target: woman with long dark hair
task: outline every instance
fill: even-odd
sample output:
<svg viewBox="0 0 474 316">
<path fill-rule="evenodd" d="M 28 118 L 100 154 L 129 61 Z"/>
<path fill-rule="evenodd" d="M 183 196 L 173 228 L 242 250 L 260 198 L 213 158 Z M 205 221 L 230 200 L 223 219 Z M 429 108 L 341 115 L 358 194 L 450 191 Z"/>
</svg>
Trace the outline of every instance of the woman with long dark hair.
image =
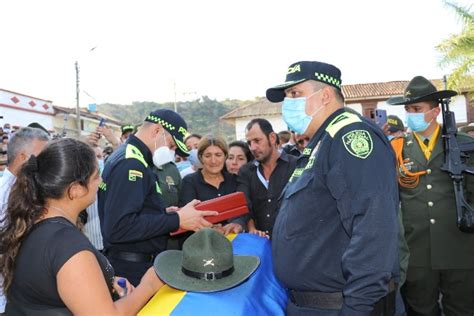
<svg viewBox="0 0 474 316">
<path fill-rule="evenodd" d="M 225 164 L 226 164 L 226 170 L 230 173 L 234 174 L 238 174 L 241 167 L 254 159 L 254 158 L 246 142 L 240 141 L 232 141 L 228 146 L 229 150 Z"/>
<path fill-rule="evenodd" d="M 4 278 L 3 288 L 7 296 L 6 315 L 135 315 L 139 310 L 162 285 L 152 268 L 144 275 L 140 284 L 135 290 L 127 281 L 128 295 L 114 302 L 111 295 L 114 291 L 122 291 L 115 281 L 113 269 L 104 256 L 95 249 L 86 237 L 75 226 L 78 214 L 95 201 L 98 186 L 101 180 L 95 155 L 92 149 L 84 143 L 73 139 L 63 139 L 50 143 L 37 157 L 32 155 L 19 172 L 16 182 L 10 194 L 6 216 L 2 221 L 3 226 L 0 231 L 0 270 Z"/>
</svg>

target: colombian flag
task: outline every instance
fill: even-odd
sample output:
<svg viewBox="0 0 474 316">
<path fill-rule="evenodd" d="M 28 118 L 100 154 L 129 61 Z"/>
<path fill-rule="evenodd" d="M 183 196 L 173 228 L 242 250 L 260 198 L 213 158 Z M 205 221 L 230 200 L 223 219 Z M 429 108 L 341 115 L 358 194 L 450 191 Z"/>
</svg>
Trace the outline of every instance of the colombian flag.
<svg viewBox="0 0 474 316">
<path fill-rule="evenodd" d="M 201 293 L 187 292 L 174 289 L 166 285 L 161 288 L 157 293 L 139 313 L 138 316 L 145 316 L 214 315 L 233 315 L 237 316 L 244 315 L 284 315 L 288 298 L 285 290 L 276 279 L 273 272 L 271 249 L 271 242 L 267 239 L 250 234 L 228 235 L 232 243 L 234 254 L 239 255 L 256 255 L 260 257 L 260 266 L 248 280 L 234 288 L 220 292 L 210 293 Z"/>
</svg>

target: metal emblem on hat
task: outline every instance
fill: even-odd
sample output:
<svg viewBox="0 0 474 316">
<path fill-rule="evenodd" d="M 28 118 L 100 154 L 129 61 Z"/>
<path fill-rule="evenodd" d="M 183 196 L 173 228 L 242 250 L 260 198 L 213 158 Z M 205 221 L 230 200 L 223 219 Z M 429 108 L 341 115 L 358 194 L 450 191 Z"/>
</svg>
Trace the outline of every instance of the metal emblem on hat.
<svg viewBox="0 0 474 316">
<path fill-rule="evenodd" d="M 203 265 L 204 267 L 209 265 L 214 266 L 215 266 L 213 260 L 214 262 L 214 258 L 208 260 L 204 259 L 203 258 L 204 265 Z"/>
</svg>

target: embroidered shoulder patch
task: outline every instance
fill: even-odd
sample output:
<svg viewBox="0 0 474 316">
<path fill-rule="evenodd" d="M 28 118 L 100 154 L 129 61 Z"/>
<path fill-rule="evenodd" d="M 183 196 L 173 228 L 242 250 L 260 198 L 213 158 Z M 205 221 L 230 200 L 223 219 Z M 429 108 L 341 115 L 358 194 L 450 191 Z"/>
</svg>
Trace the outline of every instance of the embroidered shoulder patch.
<svg viewBox="0 0 474 316">
<path fill-rule="evenodd" d="M 342 136 L 342 140 L 347 151 L 352 155 L 358 158 L 363 159 L 367 158 L 371 154 L 373 147 L 373 143 L 372 139 L 370 135 L 367 131 L 363 130 L 354 130 L 349 132 Z"/>
<path fill-rule="evenodd" d="M 139 171 L 135 170 L 129 170 L 129 178 L 128 176 L 129 181 L 136 181 L 137 176 L 138 177 L 143 178 L 143 173 Z"/>
</svg>

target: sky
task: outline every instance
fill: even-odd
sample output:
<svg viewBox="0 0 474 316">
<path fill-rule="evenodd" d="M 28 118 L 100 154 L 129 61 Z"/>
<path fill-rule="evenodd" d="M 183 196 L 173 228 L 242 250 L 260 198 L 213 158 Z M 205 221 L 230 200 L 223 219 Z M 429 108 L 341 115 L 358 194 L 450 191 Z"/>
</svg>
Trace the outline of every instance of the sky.
<svg viewBox="0 0 474 316">
<path fill-rule="evenodd" d="M 196 99 L 203 95 L 219 100 L 230 99 L 248 100 L 264 95 L 267 88 L 284 82 L 287 67 L 294 62 L 304 60 L 317 60 L 334 64 L 341 69 L 343 84 L 350 84 L 402 80 L 408 80 L 419 74 L 431 79 L 440 78 L 451 70 L 438 67 L 441 56 L 434 47 L 451 34 L 460 32 L 462 26 L 454 13 L 439 0 L 348 0 L 314 1 L 246 0 L 233 1 L 223 0 L 124 1 L 92 0 L 71 1 L 33 0 L 1 1 L 0 8 L 0 88 L 52 101 L 55 105 L 75 107 L 76 85 L 75 61 L 79 66 L 81 107 L 91 103 L 109 103 L 130 104 L 135 101 L 169 102 Z M 473 1 L 457 0 L 457 4 L 468 5 Z"/>
</svg>

